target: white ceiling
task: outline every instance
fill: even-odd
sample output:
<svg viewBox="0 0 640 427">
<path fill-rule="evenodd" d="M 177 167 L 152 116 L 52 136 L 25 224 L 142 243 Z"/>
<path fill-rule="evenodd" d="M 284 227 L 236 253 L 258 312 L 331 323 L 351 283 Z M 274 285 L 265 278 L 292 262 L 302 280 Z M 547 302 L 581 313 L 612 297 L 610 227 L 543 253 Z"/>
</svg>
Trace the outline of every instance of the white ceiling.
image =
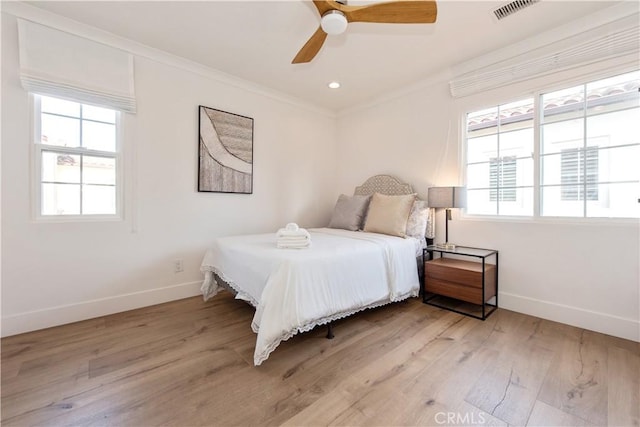
<svg viewBox="0 0 640 427">
<path fill-rule="evenodd" d="M 328 37 L 324 47 L 311 63 L 291 65 L 291 60 L 319 25 L 319 15 L 310 1 L 143 1 L 139 2 L 119 1 L 37 1 L 30 4 L 227 73 L 285 93 L 321 107 L 339 111 L 424 79 L 453 65 L 516 42 L 617 3 L 612 1 L 560 1 L 544 0 L 498 22 L 490 12 L 509 1 L 460 1 L 444 0 L 438 2 L 438 17 L 435 24 L 375 24 L 351 23 L 344 34 Z M 327 83 L 332 80 L 341 81 L 342 89 L 328 90 Z M 371 3 L 350 1 L 351 5 Z"/>
</svg>

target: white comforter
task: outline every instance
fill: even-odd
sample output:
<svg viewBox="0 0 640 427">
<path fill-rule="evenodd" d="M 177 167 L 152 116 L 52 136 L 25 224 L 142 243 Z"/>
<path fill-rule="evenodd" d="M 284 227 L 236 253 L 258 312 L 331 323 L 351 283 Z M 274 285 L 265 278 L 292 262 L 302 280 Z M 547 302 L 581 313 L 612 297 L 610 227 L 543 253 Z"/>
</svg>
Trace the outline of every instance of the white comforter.
<svg viewBox="0 0 640 427">
<path fill-rule="evenodd" d="M 213 247 L 207 251 L 200 269 L 206 274 L 201 290 L 206 301 L 220 290 L 213 277 L 214 272 L 237 291 L 237 297 L 248 301 L 257 308 L 251 327 L 257 334 L 254 363 L 259 366 L 280 343 L 298 333 L 349 315 L 361 310 L 418 295 L 419 283 L 416 266 L 416 241 L 378 234 L 324 228 L 311 230 L 312 247 L 305 249 L 276 249 L 276 234 L 267 234 L 225 237 L 217 239 Z"/>
</svg>

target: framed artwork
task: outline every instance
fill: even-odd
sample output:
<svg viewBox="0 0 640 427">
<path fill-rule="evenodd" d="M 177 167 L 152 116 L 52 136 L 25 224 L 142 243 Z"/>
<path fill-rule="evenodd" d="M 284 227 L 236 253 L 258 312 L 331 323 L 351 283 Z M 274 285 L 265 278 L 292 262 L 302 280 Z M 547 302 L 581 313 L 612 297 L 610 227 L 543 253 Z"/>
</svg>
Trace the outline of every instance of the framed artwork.
<svg viewBox="0 0 640 427">
<path fill-rule="evenodd" d="M 215 192 L 252 194 L 253 158 L 253 118 L 238 115 L 199 105 L 199 149 L 198 192 Z"/>
</svg>

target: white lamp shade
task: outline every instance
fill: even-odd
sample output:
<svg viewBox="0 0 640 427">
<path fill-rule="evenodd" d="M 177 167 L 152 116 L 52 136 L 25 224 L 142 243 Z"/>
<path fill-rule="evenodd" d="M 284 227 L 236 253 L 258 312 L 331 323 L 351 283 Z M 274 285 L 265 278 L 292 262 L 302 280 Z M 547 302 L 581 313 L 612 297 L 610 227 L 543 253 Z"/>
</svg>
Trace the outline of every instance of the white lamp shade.
<svg viewBox="0 0 640 427">
<path fill-rule="evenodd" d="M 341 11 L 335 10 L 331 10 L 324 14 L 321 19 L 321 26 L 324 32 L 330 35 L 335 35 L 343 33 L 346 30 L 348 22 L 345 16 Z"/>
</svg>

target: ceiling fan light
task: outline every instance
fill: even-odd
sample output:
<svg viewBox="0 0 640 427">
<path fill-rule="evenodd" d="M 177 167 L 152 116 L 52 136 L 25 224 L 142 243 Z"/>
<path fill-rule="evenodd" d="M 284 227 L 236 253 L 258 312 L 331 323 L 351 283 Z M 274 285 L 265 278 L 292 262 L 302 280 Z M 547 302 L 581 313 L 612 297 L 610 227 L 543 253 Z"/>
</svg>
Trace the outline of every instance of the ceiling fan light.
<svg viewBox="0 0 640 427">
<path fill-rule="evenodd" d="M 335 35 L 343 33 L 346 30 L 348 22 L 346 17 L 342 11 L 336 10 L 330 10 L 322 16 L 321 20 L 321 24 L 322 30 L 326 33 L 330 35 Z"/>
</svg>

